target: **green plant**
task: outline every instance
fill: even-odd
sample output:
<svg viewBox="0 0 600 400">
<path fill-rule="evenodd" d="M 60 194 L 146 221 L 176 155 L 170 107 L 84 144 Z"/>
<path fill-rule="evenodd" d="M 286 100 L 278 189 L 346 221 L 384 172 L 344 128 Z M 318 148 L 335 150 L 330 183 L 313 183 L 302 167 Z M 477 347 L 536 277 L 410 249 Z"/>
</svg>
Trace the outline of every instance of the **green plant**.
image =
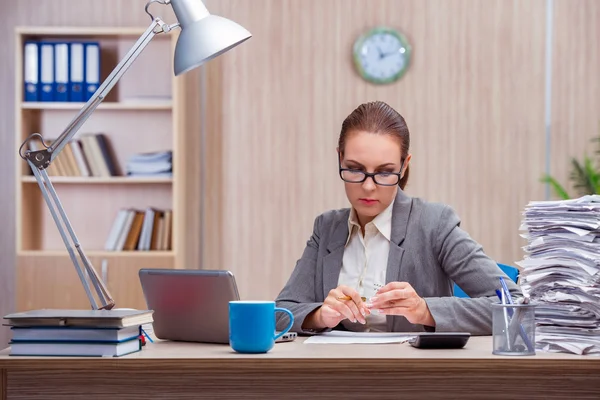
<svg viewBox="0 0 600 400">
<path fill-rule="evenodd" d="M 598 160 L 596 162 L 586 155 L 582 162 L 574 158 L 571 159 L 571 171 L 569 179 L 578 196 L 582 196 L 592 194 L 600 194 L 600 169 Z M 565 188 L 553 177 L 547 174 L 542 177 L 541 181 L 550 185 L 556 196 L 562 199 L 570 199 L 571 197 Z M 591 140 L 596 142 L 600 142 L 600 136 Z M 600 147 L 595 152 L 596 156 L 600 155 Z"/>
</svg>

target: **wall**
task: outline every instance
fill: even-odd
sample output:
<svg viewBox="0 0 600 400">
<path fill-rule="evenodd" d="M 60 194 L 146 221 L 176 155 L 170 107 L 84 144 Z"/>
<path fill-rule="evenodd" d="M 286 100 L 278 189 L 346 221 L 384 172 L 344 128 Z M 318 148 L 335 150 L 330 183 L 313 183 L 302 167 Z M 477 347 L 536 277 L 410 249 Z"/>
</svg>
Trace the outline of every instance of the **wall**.
<svg viewBox="0 0 600 400">
<path fill-rule="evenodd" d="M 529 200 L 544 198 L 544 186 L 537 182 L 545 166 L 544 89 L 545 1 L 491 1 L 463 0 L 443 1 L 391 0 L 364 1 L 332 0 L 279 1 L 208 0 L 211 11 L 236 20 L 255 34 L 251 40 L 223 57 L 207 79 L 217 81 L 222 91 L 215 100 L 208 91 L 207 116 L 222 128 L 207 131 L 207 135 L 220 150 L 209 151 L 206 172 L 214 178 L 204 191 L 221 193 L 206 205 L 205 260 L 206 268 L 229 268 L 236 273 L 242 295 L 249 298 L 273 298 L 288 278 L 311 233 L 314 217 L 327 209 L 347 206 L 342 183 L 337 176 L 336 142 L 342 120 L 360 103 L 377 99 L 388 102 L 406 118 L 411 134 L 413 161 L 407 193 L 452 205 L 463 219 L 463 227 L 497 260 L 509 264 L 523 257 L 518 229 L 522 210 Z M 351 47 L 357 36 L 379 23 L 401 29 L 412 42 L 414 58 L 409 71 L 399 83 L 380 88 L 361 81 L 351 65 Z"/>
<path fill-rule="evenodd" d="M 576 195 L 568 179 L 571 171 L 570 162 L 572 156 L 582 161 L 585 154 L 593 158 L 596 151 L 600 149 L 600 142 L 592 142 L 590 139 L 600 136 L 600 80 L 598 74 L 600 67 L 600 2 L 583 0 L 567 1 L 555 1 L 554 18 L 554 41 L 552 63 L 552 99 L 551 134 L 548 142 L 550 155 L 549 159 L 551 172 L 561 183 L 566 185 L 571 196 Z"/>
</svg>

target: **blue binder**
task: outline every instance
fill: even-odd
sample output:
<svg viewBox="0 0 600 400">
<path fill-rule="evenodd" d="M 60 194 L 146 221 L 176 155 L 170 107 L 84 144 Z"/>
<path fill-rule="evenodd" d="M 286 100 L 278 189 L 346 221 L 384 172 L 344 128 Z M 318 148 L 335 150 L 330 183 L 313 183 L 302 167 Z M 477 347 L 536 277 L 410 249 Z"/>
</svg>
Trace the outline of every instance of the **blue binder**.
<svg viewBox="0 0 600 400">
<path fill-rule="evenodd" d="M 39 58 L 40 64 L 39 68 L 40 70 L 40 83 L 41 87 L 40 94 L 40 101 L 45 102 L 49 102 L 54 101 L 54 44 L 52 43 L 45 42 L 40 44 L 40 54 Z"/>
<path fill-rule="evenodd" d="M 54 101 L 60 101 L 65 102 L 69 100 L 69 43 L 55 43 L 54 46 L 54 86 Z"/>
<path fill-rule="evenodd" d="M 100 50 L 99 43 L 95 42 L 85 43 L 85 82 L 84 87 L 85 101 L 89 100 L 97 90 L 100 84 Z"/>
<path fill-rule="evenodd" d="M 72 42 L 74 43 L 70 43 L 70 53 L 69 60 L 70 58 L 69 91 L 69 100 L 72 102 L 83 102 L 85 98 L 84 93 L 85 71 L 84 43 Z"/>
<path fill-rule="evenodd" d="M 39 92 L 40 88 L 39 81 L 39 50 L 38 43 L 34 42 L 26 42 L 24 46 L 24 69 L 23 73 L 24 85 L 24 101 L 29 102 L 35 102 L 39 101 Z"/>
</svg>

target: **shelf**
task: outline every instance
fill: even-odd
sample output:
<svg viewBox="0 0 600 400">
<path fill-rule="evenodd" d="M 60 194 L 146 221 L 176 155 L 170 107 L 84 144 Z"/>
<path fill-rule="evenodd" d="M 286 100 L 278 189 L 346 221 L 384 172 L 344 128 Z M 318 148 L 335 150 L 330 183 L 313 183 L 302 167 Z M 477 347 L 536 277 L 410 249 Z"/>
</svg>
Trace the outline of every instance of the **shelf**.
<svg viewBox="0 0 600 400">
<path fill-rule="evenodd" d="M 143 177 L 125 177 L 121 176 L 113 177 L 81 177 L 59 176 L 51 176 L 50 179 L 53 184 L 170 184 L 173 182 L 173 178 L 168 177 L 141 178 Z M 37 183 L 34 176 L 23 176 L 20 180 L 24 183 Z"/>
<path fill-rule="evenodd" d="M 173 105 L 171 100 L 166 100 L 162 101 L 134 101 L 112 102 L 105 102 L 98 105 L 97 110 L 149 110 L 171 110 Z M 79 110 L 87 103 L 73 102 L 21 102 L 21 108 L 27 110 Z"/>
<path fill-rule="evenodd" d="M 44 36 L 81 36 L 104 37 L 124 36 L 125 37 L 138 37 L 142 35 L 148 26 L 140 27 L 58 27 L 51 26 L 45 27 L 41 26 L 39 27 L 16 27 L 16 33 L 21 35 Z M 169 35 L 157 35 L 155 38 L 165 37 Z"/>
<path fill-rule="evenodd" d="M 86 256 L 91 257 L 167 257 L 176 255 L 173 251 L 109 251 L 101 250 L 87 251 L 84 249 Z M 68 257 L 69 255 L 66 250 L 24 250 L 18 252 L 17 256 L 38 257 Z"/>
</svg>

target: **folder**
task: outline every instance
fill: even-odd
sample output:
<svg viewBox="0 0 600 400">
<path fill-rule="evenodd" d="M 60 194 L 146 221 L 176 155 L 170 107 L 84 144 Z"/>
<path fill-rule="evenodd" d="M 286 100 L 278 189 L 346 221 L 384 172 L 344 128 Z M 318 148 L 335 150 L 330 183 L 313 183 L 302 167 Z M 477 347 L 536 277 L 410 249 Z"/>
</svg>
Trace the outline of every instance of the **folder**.
<svg viewBox="0 0 600 400">
<path fill-rule="evenodd" d="M 69 100 L 69 43 L 55 43 L 54 52 L 54 101 L 60 101 L 65 102 Z"/>
<path fill-rule="evenodd" d="M 100 52 L 99 43 L 93 42 L 85 44 L 85 81 L 84 88 L 85 96 L 84 100 L 86 101 L 90 99 L 99 87 L 100 81 Z"/>
<path fill-rule="evenodd" d="M 54 43 L 40 43 L 40 82 L 41 86 L 40 95 L 40 101 L 45 102 L 54 101 Z"/>
<path fill-rule="evenodd" d="M 39 101 L 39 52 L 38 43 L 34 42 L 26 42 L 24 48 L 24 70 L 23 74 L 24 82 L 24 101 L 36 102 Z"/>
<path fill-rule="evenodd" d="M 72 102 L 83 102 L 85 98 L 84 93 L 84 74 L 85 68 L 84 45 L 83 43 L 70 43 L 70 53 L 69 57 L 70 65 L 69 88 L 69 100 Z"/>
</svg>

